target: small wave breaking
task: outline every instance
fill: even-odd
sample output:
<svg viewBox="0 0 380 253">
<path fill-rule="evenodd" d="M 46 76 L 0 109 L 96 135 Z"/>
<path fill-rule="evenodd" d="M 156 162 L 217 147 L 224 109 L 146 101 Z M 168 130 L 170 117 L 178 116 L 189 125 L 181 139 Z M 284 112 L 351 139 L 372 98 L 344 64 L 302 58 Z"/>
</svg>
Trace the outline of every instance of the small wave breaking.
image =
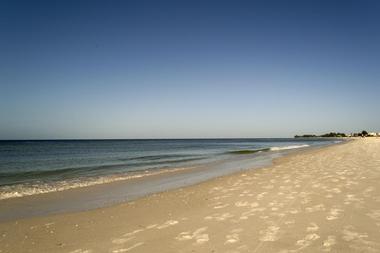
<svg viewBox="0 0 380 253">
<path fill-rule="evenodd" d="M 21 197 L 52 192 L 62 191 L 77 188 L 85 187 L 107 183 L 115 182 L 117 181 L 135 179 L 150 176 L 160 175 L 161 174 L 178 172 L 189 168 L 175 168 L 173 169 L 162 169 L 154 171 L 147 170 L 139 173 L 130 173 L 115 175 L 103 176 L 94 178 L 78 179 L 66 180 L 53 182 L 49 182 L 43 183 L 39 182 L 26 184 L 21 184 L 1 186 L 0 189 L 0 200 L 12 198 Z"/>
<path fill-rule="evenodd" d="M 311 145 L 303 144 L 301 145 L 295 145 L 279 147 L 274 147 L 259 149 L 249 149 L 230 151 L 226 153 L 231 154 L 236 154 L 240 155 L 249 154 L 253 154 L 262 152 L 273 151 L 277 151 L 294 149 L 303 148 L 309 147 Z"/>
<path fill-rule="evenodd" d="M 244 150 L 239 150 L 227 152 L 227 153 L 232 154 L 252 154 L 261 152 L 270 151 L 270 148 L 263 148 L 265 149 L 260 149 Z"/>
<path fill-rule="evenodd" d="M 292 149 L 305 148 L 310 146 L 311 145 L 304 144 L 302 145 L 295 145 L 280 147 L 271 147 L 270 150 L 273 151 L 288 150 Z"/>
</svg>

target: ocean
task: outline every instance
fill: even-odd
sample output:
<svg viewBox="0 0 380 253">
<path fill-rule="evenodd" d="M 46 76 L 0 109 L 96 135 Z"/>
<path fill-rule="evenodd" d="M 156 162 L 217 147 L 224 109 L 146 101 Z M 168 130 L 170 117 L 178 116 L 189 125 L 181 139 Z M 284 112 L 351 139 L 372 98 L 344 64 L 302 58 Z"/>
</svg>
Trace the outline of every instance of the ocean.
<svg viewBox="0 0 380 253">
<path fill-rule="evenodd" d="M 259 164 L 263 164 L 292 150 L 329 145 L 340 141 L 329 139 L 258 138 L 256 139 L 181 139 L 127 140 L 65 140 L 21 141 L 0 141 L 0 199 L 6 199 L 89 186 L 124 180 L 130 180 L 152 176 L 160 175 L 164 178 L 168 178 L 179 173 L 198 168 L 195 182 L 249 168 Z"/>
</svg>

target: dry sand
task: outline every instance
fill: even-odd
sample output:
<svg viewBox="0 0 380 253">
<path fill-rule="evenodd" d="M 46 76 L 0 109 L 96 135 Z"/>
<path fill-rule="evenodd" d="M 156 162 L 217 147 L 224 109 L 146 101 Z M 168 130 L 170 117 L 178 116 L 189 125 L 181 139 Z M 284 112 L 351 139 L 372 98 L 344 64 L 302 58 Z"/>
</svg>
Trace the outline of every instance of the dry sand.
<svg viewBox="0 0 380 253">
<path fill-rule="evenodd" d="M 74 253 L 109 252 L 282 252 L 380 252 L 380 138 L 367 138 L 317 150 L 297 153 L 277 160 L 273 166 L 215 179 L 193 186 L 154 195 L 132 202 L 112 207 L 83 212 L 25 219 L 0 224 L 0 252 L 69 252 Z"/>
</svg>

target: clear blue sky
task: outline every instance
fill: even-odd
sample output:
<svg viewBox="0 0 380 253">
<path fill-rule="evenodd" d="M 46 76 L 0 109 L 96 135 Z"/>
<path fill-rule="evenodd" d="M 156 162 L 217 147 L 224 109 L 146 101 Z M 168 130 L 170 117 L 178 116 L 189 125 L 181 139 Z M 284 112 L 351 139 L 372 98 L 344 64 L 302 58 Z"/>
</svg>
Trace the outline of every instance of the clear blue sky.
<svg viewBox="0 0 380 253">
<path fill-rule="evenodd" d="M 286 137 L 304 133 L 322 133 L 328 131 L 380 130 L 380 1 L 370 1 L 216 1 L 0 1 L 0 139 L 79 138 L 155 138 L 210 137 Z"/>
</svg>

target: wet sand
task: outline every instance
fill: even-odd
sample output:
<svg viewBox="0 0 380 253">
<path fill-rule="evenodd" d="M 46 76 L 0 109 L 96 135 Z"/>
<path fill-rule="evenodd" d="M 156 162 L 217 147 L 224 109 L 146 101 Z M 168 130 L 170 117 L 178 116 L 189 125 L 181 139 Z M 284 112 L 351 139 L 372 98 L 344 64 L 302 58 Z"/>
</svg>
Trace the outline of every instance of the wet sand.
<svg viewBox="0 0 380 253">
<path fill-rule="evenodd" d="M 192 186 L 152 195 L 135 201 L 111 207 L 80 212 L 32 218 L 0 223 L 0 252 L 69 252 L 74 253 L 109 252 L 282 252 L 380 252 L 380 161 L 380 138 L 367 138 L 315 150 L 296 153 L 276 160 L 273 166 L 252 170 L 214 179 Z"/>
</svg>

